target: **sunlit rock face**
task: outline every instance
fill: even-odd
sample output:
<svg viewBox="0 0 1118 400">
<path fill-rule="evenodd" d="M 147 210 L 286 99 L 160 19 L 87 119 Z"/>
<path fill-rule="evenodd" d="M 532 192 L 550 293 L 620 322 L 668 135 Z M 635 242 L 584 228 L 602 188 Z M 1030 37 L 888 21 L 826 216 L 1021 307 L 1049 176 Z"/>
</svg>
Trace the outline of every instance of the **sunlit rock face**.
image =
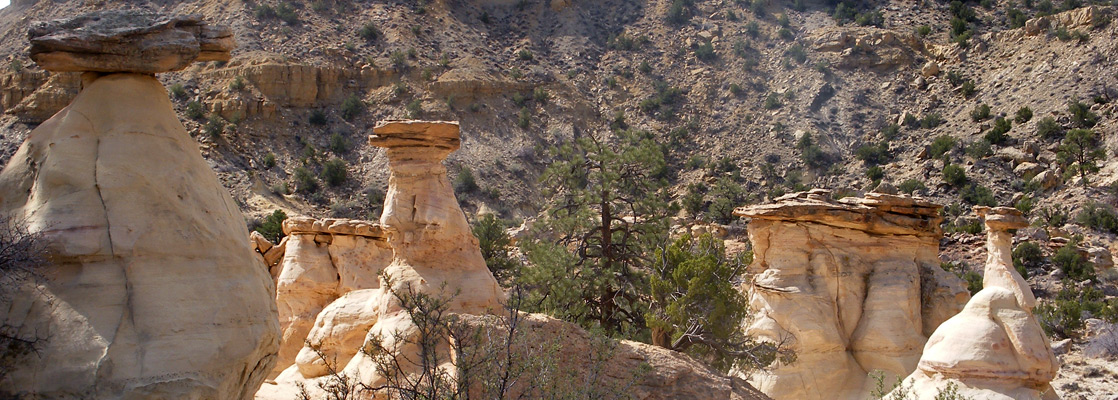
<svg viewBox="0 0 1118 400">
<path fill-rule="evenodd" d="M 798 354 L 795 362 L 777 365 L 771 370 L 753 374 L 751 384 L 775 399 L 865 398 L 875 384 L 866 377 L 874 370 L 883 371 L 889 381 L 914 371 L 927 338 L 944 321 L 959 311 L 969 296 L 962 281 L 939 268 L 938 247 L 941 236 L 939 206 L 918 198 L 870 193 L 864 198 L 845 198 L 835 201 L 827 190 L 815 190 L 783 196 L 771 204 L 738 208 L 734 214 L 752 219 L 747 230 L 754 248 L 753 279 L 745 287 L 754 314 L 746 333 L 789 346 Z"/>
<path fill-rule="evenodd" d="M 976 212 L 984 218 L 987 231 L 987 260 L 984 272 L 983 287 L 966 305 L 962 311 L 945 322 L 930 337 L 916 370 L 905 381 L 903 386 L 919 399 L 932 399 L 952 387 L 965 398 L 998 399 L 1042 399 L 1057 396 L 1049 384 L 1059 370 L 1059 363 L 1042 328 L 1032 312 L 1036 302 L 1029 286 L 1013 267 L 1011 255 L 1012 231 L 1029 225 L 1019 210 L 1006 207 L 989 208 L 977 207 Z"/>
</svg>

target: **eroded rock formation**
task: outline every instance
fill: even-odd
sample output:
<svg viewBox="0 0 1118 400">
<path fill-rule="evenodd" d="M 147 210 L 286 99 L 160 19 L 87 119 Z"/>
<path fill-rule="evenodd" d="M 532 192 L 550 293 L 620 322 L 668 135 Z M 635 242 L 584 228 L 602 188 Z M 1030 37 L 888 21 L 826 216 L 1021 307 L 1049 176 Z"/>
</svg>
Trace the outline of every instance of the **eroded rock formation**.
<svg viewBox="0 0 1118 400">
<path fill-rule="evenodd" d="M 940 206 L 916 198 L 870 193 L 864 198 L 844 198 L 833 202 L 827 190 L 814 190 L 779 197 L 774 204 L 744 207 L 734 211 L 736 215 L 752 218 L 747 230 L 756 255 L 750 271 L 756 275 L 746 288 L 755 315 L 746 332 L 762 339 L 787 344 L 797 353 L 797 361 L 755 375 L 750 379 L 756 387 L 775 399 L 865 398 L 873 387 L 866 374 L 877 369 L 885 372 L 888 380 L 913 372 L 927 338 L 944 320 L 958 312 L 969 297 L 961 280 L 939 268 Z"/>
<path fill-rule="evenodd" d="M 376 319 L 374 313 L 355 313 L 351 311 L 369 311 L 362 308 L 354 310 L 354 304 L 368 298 L 368 292 L 362 289 L 375 289 L 380 287 L 379 273 L 392 261 L 392 251 L 388 245 L 385 233 L 378 223 L 366 221 L 339 219 L 316 220 L 305 217 L 292 217 L 284 221 L 283 230 L 286 235 L 280 243 L 274 246 L 257 233 L 252 238 L 258 257 L 269 267 L 277 288 L 276 298 L 283 341 L 272 377 L 297 363 L 297 357 L 307 341 L 317 344 L 325 352 L 344 364 L 356 353 L 368 329 Z M 311 351 L 300 365 L 319 362 Z M 368 322 L 354 321 L 366 317 Z M 353 290 L 362 292 L 349 295 Z"/>
<path fill-rule="evenodd" d="M 44 398 L 147 398 L 250 399 L 273 365 L 279 341 L 273 283 L 248 246 L 244 219 L 178 119 L 163 85 L 149 73 L 165 70 L 140 63 L 169 57 L 186 64 L 199 58 L 200 50 L 186 54 L 160 46 L 163 35 L 124 35 L 112 40 L 111 47 L 83 32 L 91 15 L 33 27 L 33 37 L 45 26 L 70 55 L 38 53 L 45 69 L 53 71 L 101 71 L 83 74 L 83 88 L 72 103 L 34 130 L 0 174 L 0 211 L 25 222 L 31 232 L 41 234 L 48 245 L 49 262 L 37 269 L 44 277 L 39 286 L 13 297 L 13 304 L 0 308 L 0 319 L 26 337 L 43 338 L 42 347 L 0 385 L 0 392 L 18 396 L 29 394 Z M 121 12 L 118 19 L 106 18 L 96 32 L 114 31 L 114 23 L 130 20 Z M 113 62 L 93 62 L 92 49 L 115 53 Z M 212 31 L 196 19 L 188 19 L 193 30 Z M 121 32 L 133 32 L 129 26 L 118 27 Z M 173 17 L 161 21 L 184 21 Z"/>
<path fill-rule="evenodd" d="M 281 323 L 284 327 L 283 360 L 288 360 L 293 349 L 299 349 L 292 365 L 281 372 L 272 385 L 264 385 L 256 399 L 291 399 L 301 382 L 313 395 L 322 383 L 336 382 L 326 361 L 335 362 L 338 373 L 374 388 L 385 383 L 373 359 L 359 349 L 381 345 L 396 349 L 392 356 L 418 360 L 415 345 L 393 346 L 419 334 L 410 316 L 394 293 L 420 293 L 449 298 L 447 309 L 459 323 L 483 333 L 481 346 L 499 345 L 508 313 L 502 304 L 506 296 L 488 269 L 453 191 L 442 162 L 460 143 L 457 122 L 397 121 L 378 124 L 369 142 L 386 149 L 391 170 L 385 209 L 379 224 L 358 221 L 291 219 L 283 225 L 289 237 L 277 247 L 257 239 L 258 257 L 274 259 L 283 254 L 277 266 Z M 574 394 L 592 383 L 591 392 L 608 392 L 613 387 L 641 399 L 766 399 L 741 378 L 725 376 L 680 353 L 636 342 L 607 340 L 607 349 L 594 347 L 594 339 L 581 327 L 543 315 L 518 313 L 521 319 L 513 351 L 520 362 L 547 364 L 547 370 L 530 370 L 511 392 L 557 389 Z M 391 258 L 350 256 L 356 269 L 345 269 L 342 254 L 369 254 L 368 248 L 391 249 Z M 361 232 L 368 232 L 369 241 L 343 248 L 334 247 Z M 445 361 L 467 357 L 442 343 L 439 349 Z M 550 374 L 545 380 L 557 387 L 526 389 L 540 374 Z M 403 360 L 401 373 L 411 373 L 415 366 Z M 346 275 L 353 275 L 353 284 L 345 285 Z"/>
<path fill-rule="evenodd" d="M 897 390 L 909 390 L 919 399 L 933 399 L 951 384 L 965 398 L 1020 400 L 1050 398 L 1056 395 L 1048 383 L 1055 378 L 1059 365 L 1048 339 L 1032 312 L 1036 302 L 1029 286 L 1013 267 L 1011 255 L 1012 235 L 1009 231 L 1029 226 L 1019 209 L 1004 207 L 993 208 L 976 207 L 977 213 L 985 218 L 988 254 L 983 279 L 983 288 L 969 301 L 961 312 L 940 325 L 928 340 L 917 368 Z"/>
<path fill-rule="evenodd" d="M 232 31 L 229 27 L 204 24 L 201 15 L 171 16 L 127 10 L 105 10 L 81 15 L 67 19 L 33 23 L 29 28 L 30 56 L 41 67 L 50 71 L 101 72 L 107 73 L 126 72 L 151 74 L 181 70 L 195 61 L 227 61 L 235 44 Z"/>
</svg>

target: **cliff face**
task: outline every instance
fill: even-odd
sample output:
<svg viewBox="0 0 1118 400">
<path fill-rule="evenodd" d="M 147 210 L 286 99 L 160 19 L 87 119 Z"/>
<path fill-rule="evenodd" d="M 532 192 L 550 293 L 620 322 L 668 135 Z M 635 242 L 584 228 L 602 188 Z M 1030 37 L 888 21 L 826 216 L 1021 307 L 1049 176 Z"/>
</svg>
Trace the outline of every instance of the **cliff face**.
<svg viewBox="0 0 1118 400">
<path fill-rule="evenodd" d="M 874 388 L 866 374 L 877 369 L 889 374 L 885 381 L 913 372 L 928 336 L 945 320 L 959 311 L 969 297 L 961 280 L 939 268 L 940 207 L 921 199 L 872 193 L 865 198 L 844 198 L 834 202 L 827 191 L 815 190 L 783 196 L 772 204 L 739 208 L 734 214 L 752 219 L 747 228 L 754 247 L 753 279 L 745 288 L 755 315 L 746 332 L 767 340 L 788 345 L 798 354 L 795 362 L 752 375 L 751 382 L 768 395 L 778 399 L 863 398 Z"/>
</svg>

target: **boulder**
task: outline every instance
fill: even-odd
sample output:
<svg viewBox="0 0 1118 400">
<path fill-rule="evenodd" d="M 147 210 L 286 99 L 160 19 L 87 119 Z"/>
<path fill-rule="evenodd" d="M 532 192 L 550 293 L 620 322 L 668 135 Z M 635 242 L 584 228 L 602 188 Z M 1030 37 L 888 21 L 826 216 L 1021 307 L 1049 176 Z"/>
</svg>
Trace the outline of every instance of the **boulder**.
<svg viewBox="0 0 1118 400">
<path fill-rule="evenodd" d="M 1028 226 L 1027 222 L 1020 211 L 1006 207 L 989 208 L 976 206 L 976 212 L 984 218 L 987 231 L 987 256 L 982 289 L 970 300 L 962 311 L 945 322 L 933 333 L 925 346 L 916 371 L 906 378 L 901 387 L 909 387 L 917 399 L 936 399 L 952 385 L 963 398 L 1000 399 L 1041 399 L 1056 395 L 1050 384 L 1059 367 L 1052 345 L 1032 312 L 1036 302 L 1028 285 L 1013 267 L 1011 255 L 1012 235 L 1008 231 Z"/>
<path fill-rule="evenodd" d="M 738 208 L 734 214 L 749 218 L 748 233 L 754 249 L 753 278 L 745 287 L 754 315 L 746 333 L 764 340 L 790 345 L 798 359 L 754 374 L 750 382 L 767 395 L 780 399 L 866 398 L 874 388 L 868 374 L 875 370 L 885 371 L 887 381 L 913 372 L 927 337 L 945 320 L 959 311 L 970 296 L 961 280 L 939 267 L 940 221 L 939 206 L 919 198 L 868 192 L 865 198 L 848 197 L 834 202 L 828 190 L 814 190 L 782 196 L 770 204 Z"/>
<path fill-rule="evenodd" d="M 231 28 L 223 26 L 211 26 L 203 22 L 201 15 L 170 16 L 133 10 L 107 10 L 89 13 L 66 19 L 32 23 L 29 29 L 30 57 L 45 70 L 60 72 L 70 71 L 111 73 L 118 72 L 129 72 L 150 74 L 180 70 L 196 61 L 227 61 L 235 44 Z"/>
<path fill-rule="evenodd" d="M 0 310 L 0 320 L 19 320 L 25 328 L 48 338 L 36 357 L 30 357 L 0 385 L 0 394 L 35 393 L 46 398 L 201 398 L 250 399 L 274 363 L 279 340 L 273 285 L 265 267 L 259 263 L 249 243 L 244 218 L 176 116 L 166 91 L 156 77 L 138 74 L 114 74 L 89 78 L 72 103 L 33 131 L 0 174 L 0 210 L 27 222 L 29 231 L 41 233 L 49 243 L 50 263 L 41 267 L 46 278 L 41 290 L 19 297 L 15 306 Z"/>
</svg>

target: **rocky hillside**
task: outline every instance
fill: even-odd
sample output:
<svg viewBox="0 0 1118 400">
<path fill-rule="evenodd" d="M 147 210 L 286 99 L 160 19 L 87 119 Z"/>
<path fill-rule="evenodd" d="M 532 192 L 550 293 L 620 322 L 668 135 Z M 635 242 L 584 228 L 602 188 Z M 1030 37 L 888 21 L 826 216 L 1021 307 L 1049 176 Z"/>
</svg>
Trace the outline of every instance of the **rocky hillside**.
<svg viewBox="0 0 1118 400">
<path fill-rule="evenodd" d="M 364 141 L 375 120 L 410 117 L 462 120 L 464 147 L 451 161 L 455 171 L 469 169 L 478 185 L 462 198 L 471 212 L 485 207 L 515 218 L 532 217 L 541 204 L 535 179 L 549 159 L 548 148 L 582 134 L 605 134 L 620 126 L 650 131 L 670 147 L 671 179 L 681 199 L 692 182 L 713 185 L 724 175 L 746 188 L 738 202 L 759 201 L 798 187 L 824 187 L 848 194 L 874 188 L 858 149 L 882 165 L 883 181 L 895 187 L 912 178 L 921 181 L 928 196 L 946 203 L 961 201 L 961 191 L 942 182 L 943 163 L 926 150 L 936 137 L 947 135 L 957 139 L 951 161 L 964 167 L 970 180 L 990 189 L 997 203 L 1012 205 L 1025 191 L 1026 178 L 1052 168 L 1035 200 L 1074 204 L 1103 194 L 1063 180 L 1055 159 L 1056 141 L 1039 138 L 1036 123 L 1047 116 L 1072 129 L 1067 102 L 1078 99 L 1100 118 L 1095 128 L 1108 150 L 1116 147 L 1112 98 L 1116 91 L 1113 9 L 1086 7 L 1030 21 L 1043 11 L 1019 7 L 1024 27 L 1013 28 L 1009 4 L 967 4 L 973 15 L 965 48 L 953 42 L 950 21 L 959 12 L 940 2 L 886 2 L 850 11 L 851 19 L 836 19 L 835 7 L 825 2 L 608 2 L 602 5 L 560 0 L 548 2 L 369 2 L 321 0 L 306 2 L 18 2 L 0 12 L 0 45 L 10 56 L 2 76 L 5 141 L 14 142 L 76 94 L 78 78 L 46 75 L 24 57 L 26 23 L 111 6 L 200 14 L 234 27 L 239 46 L 232 62 L 203 65 L 163 78 L 203 149 L 247 213 L 255 215 L 276 208 L 317 215 L 376 216 L 379 193 L 386 175 L 385 159 Z M 299 166 L 318 177 L 327 159 L 341 158 L 351 179 L 313 192 L 294 176 Z M 992 128 L 997 115 L 1009 116 L 1008 139 L 987 150 L 963 151 Z M 1115 180 L 1115 167 L 1108 165 L 1090 179 L 1096 188 Z M 991 117 L 974 122 L 970 112 L 982 104 L 989 104 Z M 1011 121 L 1022 106 L 1033 111 L 1031 120 Z M 815 146 L 796 146 L 807 135 Z M 706 202 L 721 194 L 707 193 Z"/>
<path fill-rule="evenodd" d="M 645 129 L 668 148 L 669 180 L 684 217 L 729 222 L 732 206 L 768 201 L 784 193 L 811 187 L 828 188 L 839 197 L 872 190 L 916 192 L 948 206 L 943 258 L 971 269 L 982 264 L 981 240 L 970 204 L 1015 205 L 1027 210 L 1037 226 L 1018 233 L 1018 242 L 1034 241 L 1048 260 L 1070 241 L 1104 272 L 1114 253 L 1118 222 L 1078 223 L 1075 217 L 1091 202 L 1118 204 L 1118 117 L 1118 41 L 1117 10 L 1111 1 L 946 1 L 614 0 L 502 0 L 374 1 L 361 0 L 15 1 L 0 15 L 0 99 L 1 162 L 8 160 L 26 133 L 71 101 L 81 84 L 77 74 L 48 74 L 26 58 L 28 23 L 106 8 L 136 8 L 175 13 L 197 13 L 233 28 L 238 44 L 231 61 L 196 64 L 181 72 L 160 75 L 188 129 L 245 214 L 256 218 L 275 209 L 321 217 L 374 218 L 379 215 L 388 173 L 386 156 L 366 142 L 376 120 L 413 118 L 461 120 L 463 147 L 448 160 L 462 207 L 470 214 L 491 210 L 508 219 L 532 218 L 544 202 L 536 179 L 550 161 L 550 148 L 584 135 L 609 136 L 611 129 Z M 1078 127 L 1092 130 L 1102 157 L 1084 182 L 1058 153 L 1065 134 Z M 1056 296 L 1065 272 L 1046 262 L 1030 266 L 1030 282 L 1041 297 Z M 1100 285 L 1107 296 L 1118 295 L 1113 285 Z M 1089 380 L 1068 383 L 1090 388 Z"/>
</svg>

